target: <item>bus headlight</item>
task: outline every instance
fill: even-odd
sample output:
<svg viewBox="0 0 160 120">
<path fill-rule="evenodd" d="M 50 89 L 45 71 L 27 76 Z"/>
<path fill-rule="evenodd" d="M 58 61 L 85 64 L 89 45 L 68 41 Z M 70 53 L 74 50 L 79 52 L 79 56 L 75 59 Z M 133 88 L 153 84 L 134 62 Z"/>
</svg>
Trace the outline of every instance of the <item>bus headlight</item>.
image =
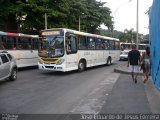
<svg viewBox="0 0 160 120">
<path fill-rule="evenodd" d="M 37 61 L 40 63 L 38 64 L 43 64 L 41 60 Z"/>
<path fill-rule="evenodd" d="M 60 60 L 56 63 L 56 65 L 60 65 L 66 60 L 62 59 Z"/>
</svg>

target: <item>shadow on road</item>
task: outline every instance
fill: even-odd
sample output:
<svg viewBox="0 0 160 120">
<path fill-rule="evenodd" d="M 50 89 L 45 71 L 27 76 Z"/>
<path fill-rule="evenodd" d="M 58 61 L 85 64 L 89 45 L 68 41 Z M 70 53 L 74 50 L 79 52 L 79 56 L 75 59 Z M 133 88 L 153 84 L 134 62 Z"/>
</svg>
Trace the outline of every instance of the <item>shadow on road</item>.
<svg viewBox="0 0 160 120">
<path fill-rule="evenodd" d="M 34 69 L 38 69 L 38 66 L 32 66 L 28 67 L 18 68 L 18 71 L 25 71 Z"/>
</svg>

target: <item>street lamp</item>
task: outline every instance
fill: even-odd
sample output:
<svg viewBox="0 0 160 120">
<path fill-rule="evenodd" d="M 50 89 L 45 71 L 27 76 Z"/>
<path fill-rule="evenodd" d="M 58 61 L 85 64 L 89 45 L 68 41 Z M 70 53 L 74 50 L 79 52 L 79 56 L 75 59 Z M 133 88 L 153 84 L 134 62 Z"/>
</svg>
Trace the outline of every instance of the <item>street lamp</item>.
<svg viewBox="0 0 160 120">
<path fill-rule="evenodd" d="M 81 22 L 80 24 L 81 20 L 80 22 L 80 15 L 79 18 L 79 32 L 80 30 L 80 26 Z"/>
<path fill-rule="evenodd" d="M 128 1 L 124 3 L 119 6 L 118 6 L 113 15 L 113 20 L 114 22 L 114 18 L 116 13 L 121 7 L 129 2 L 133 1 L 132 0 L 128 0 Z M 112 37 L 114 37 L 114 28 L 112 32 Z"/>
<path fill-rule="evenodd" d="M 115 16 L 116 13 L 121 7 L 129 2 L 133 1 L 131 0 L 126 1 L 128 2 L 123 3 L 119 6 L 117 8 L 114 13 Z"/>
</svg>

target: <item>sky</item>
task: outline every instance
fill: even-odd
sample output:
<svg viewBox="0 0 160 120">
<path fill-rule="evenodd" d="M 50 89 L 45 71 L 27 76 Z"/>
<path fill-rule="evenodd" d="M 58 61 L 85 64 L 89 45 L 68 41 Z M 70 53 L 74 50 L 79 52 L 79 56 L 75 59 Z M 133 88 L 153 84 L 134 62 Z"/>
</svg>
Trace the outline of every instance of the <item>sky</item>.
<svg viewBox="0 0 160 120">
<path fill-rule="evenodd" d="M 96 1 L 106 2 L 105 6 L 106 6 L 110 9 L 112 13 L 111 16 L 113 16 L 114 25 L 114 29 L 120 31 L 124 32 L 124 29 L 129 29 L 127 30 L 134 29 L 132 30 L 136 31 L 136 24 L 137 18 L 136 20 L 137 12 L 137 0 L 98 0 Z M 145 14 L 146 12 L 152 5 L 153 0 L 138 0 L 139 6 L 139 33 L 144 34 L 144 35 L 149 34 L 149 28 L 148 30 L 149 22 L 149 18 L 147 14 Z M 102 26 L 100 27 L 104 28 L 106 27 Z"/>
</svg>

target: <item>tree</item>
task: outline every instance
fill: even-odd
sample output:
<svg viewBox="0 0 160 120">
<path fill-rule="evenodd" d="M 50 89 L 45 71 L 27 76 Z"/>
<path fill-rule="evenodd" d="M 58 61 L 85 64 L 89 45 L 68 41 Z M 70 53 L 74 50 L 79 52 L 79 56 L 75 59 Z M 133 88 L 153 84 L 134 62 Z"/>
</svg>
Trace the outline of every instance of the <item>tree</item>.
<svg viewBox="0 0 160 120">
<path fill-rule="evenodd" d="M 40 30 L 44 29 L 44 16 L 45 12 L 47 14 L 48 22 L 48 28 L 63 27 L 78 30 L 78 22 L 80 16 L 81 20 L 82 31 L 86 31 L 87 29 L 87 32 L 94 33 L 99 26 L 103 23 L 104 24 L 110 29 L 112 29 L 113 23 L 112 18 L 110 15 L 110 9 L 106 7 L 104 7 L 105 2 L 98 2 L 95 0 L 42 0 L 1 0 L 0 3 L 0 7 L 3 9 L 0 9 L 1 14 L 0 17 L 0 21 L 2 24 L 0 28 L 4 30 L 10 29 L 9 24 L 14 25 L 13 29 L 17 29 L 17 32 L 24 32 L 24 33 L 36 31 L 37 34 Z"/>
<path fill-rule="evenodd" d="M 122 32 L 119 36 L 120 41 L 122 42 L 126 42 L 130 43 L 134 42 L 135 44 L 136 38 L 136 31 L 135 33 L 133 29 L 127 30 L 129 29 L 125 29 L 123 34 Z"/>
<path fill-rule="evenodd" d="M 8 27 L 9 28 L 11 28 L 9 29 L 14 31 L 13 28 L 16 28 L 17 30 L 16 20 L 16 16 L 15 18 L 16 14 L 14 13 L 15 9 L 14 7 L 16 3 L 16 1 L 14 0 L 1 0 L 0 3 L 0 9 L 1 7 L 0 11 L 1 15 L 0 13 L 0 29 L 6 31 Z"/>
</svg>

